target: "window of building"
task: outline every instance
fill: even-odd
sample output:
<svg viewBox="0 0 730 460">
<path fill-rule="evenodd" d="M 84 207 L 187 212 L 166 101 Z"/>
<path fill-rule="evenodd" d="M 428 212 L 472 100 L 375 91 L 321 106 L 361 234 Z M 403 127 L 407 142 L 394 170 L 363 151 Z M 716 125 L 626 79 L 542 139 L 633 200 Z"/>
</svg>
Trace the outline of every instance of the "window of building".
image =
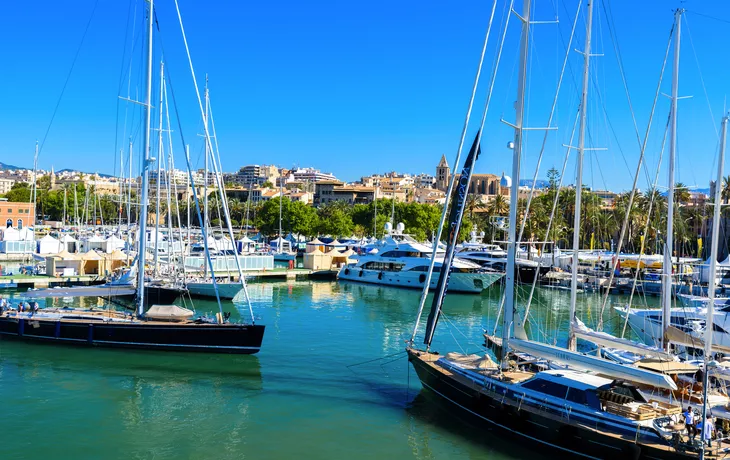
<svg viewBox="0 0 730 460">
<path fill-rule="evenodd" d="M 6 227 L 9 228 L 13 227 L 12 226 L 12 219 L 7 219 L 6 223 Z"/>
<path fill-rule="evenodd" d="M 17 227 L 18 229 L 22 229 L 23 227 L 23 223 L 21 219 L 18 219 L 17 222 Z"/>
</svg>

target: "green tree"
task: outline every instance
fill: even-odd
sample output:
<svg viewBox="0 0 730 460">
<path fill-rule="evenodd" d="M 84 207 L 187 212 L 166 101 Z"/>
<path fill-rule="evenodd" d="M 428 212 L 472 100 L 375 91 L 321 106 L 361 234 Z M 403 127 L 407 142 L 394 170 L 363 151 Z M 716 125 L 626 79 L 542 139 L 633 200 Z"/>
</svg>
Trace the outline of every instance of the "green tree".
<svg viewBox="0 0 730 460">
<path fill-rule="evenodd" d="M 560 172 L 554 167 L 547 171 L 547 176 L 549 184 L 549 188 L 554 191 L 557 190 L 561 177 Z"/>
<path fill-rule="evenodd" d="M 319 222 L 318 229 L 320 234 L 326 235 L 330 235 L 334 237 L 348 237 L 353 234 L 354 224 L 351 215 L 349 214 L 350 206 L 344 202 L 338 201 L 334 201 L 318 207 L 317 213 L 319 217 Z"/>
</svg>

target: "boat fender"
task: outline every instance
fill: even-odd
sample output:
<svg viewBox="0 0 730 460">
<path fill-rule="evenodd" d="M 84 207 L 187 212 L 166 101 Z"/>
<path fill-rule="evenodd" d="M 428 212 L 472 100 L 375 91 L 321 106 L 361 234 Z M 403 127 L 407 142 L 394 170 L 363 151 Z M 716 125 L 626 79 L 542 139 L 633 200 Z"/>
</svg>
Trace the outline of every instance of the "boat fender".
<svg viewBox="0 0 730 460">
<path fill-rule="evenodd" d="M 361 269 L 359 273 L 359 277 L 363 277 L 364 271 L 364 269 Z"/>
<path fill-rule="evenodd" d="M 380 273 L 379 271 L 378 278 L 380 280 L 384 279 L 383 278 L 384 273 L 381 271 Z"/>
<path fill-rule="evenodd" d="M 351 274 L 350 273 L 350 269 L 348 268 L 347 268 L 344 270 L 344 274 L 347 275 Z"/>
<path fill-rule="evenodd" d="M 424 274 L 420 274 L 419 277 L 419 281 L 420 283 L 424 283 L 426 279 L 426 275 Z"/>
</svg>

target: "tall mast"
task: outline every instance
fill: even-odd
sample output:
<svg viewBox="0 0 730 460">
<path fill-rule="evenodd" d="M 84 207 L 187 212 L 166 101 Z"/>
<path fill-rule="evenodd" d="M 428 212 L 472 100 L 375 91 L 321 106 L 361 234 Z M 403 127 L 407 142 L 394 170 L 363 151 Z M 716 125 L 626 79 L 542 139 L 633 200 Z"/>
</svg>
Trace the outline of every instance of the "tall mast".
<svg viewBox="0 0 730 460">
<path fill-rule="evenodd" d="M 523 0 L 522 28 L 520 47 L 520 58 L 516 105 L 515 103 L 516 115 L 514 127 L 515 132 L 513 150 L 512 179 L 510 194 L 510 209 L 508 235 L 508 253 L 506 271 L 505 296 L 505 306 L 502 333 L 502 362 L 504 366 L 507 360 L 505 359 L 508 352 L 508 343 L 511 333 L 514 316 L 515 281 L 516 234 L 517 220 L 517 209 L 519 186 L 520 165 L 523 139 L 522 135 L 524 114 L 527 72 L 529 45 L 530 16 L 531 0 Z"/>
<path fill-rule="evenodd" d="M 374 183 L 374 214 L 373 227 L 374 233 L 373 237 L 377 240 L 377 200 L 378 184 L 378 180 L 376 179 Z"/>
<path fill-rule="evenodd" d="M 152 83 L 153 48 L 154 2 L 154 0 L 149 0 L 147 42 L 146 86 L 144 108 L 145 124 L 142 151 L 143 158 L 141 176 L 141 186 L 139 230 L 138 272 L 137 295 L 138 304 L 137 314 L 140 318 L 144 313 L 144 289 L 146 249 L 146 226 L 148 214 L 148 174 L 150 159 L 149 153 L 150 145 L 151 111 Z"/>
<path fill-rule="evenodd" d="M 279 208 L 279 240 L 277 246 L 277 251 L 280 255 L 282 252 L 282 245 L 283 241 L 282 232 L 282 217 L 283 195 L 283 181 L 282 177 L 279 177 L 280 187 L 280 195 L 279 199 L 280 203 Z"/>
<path fill-rule="evenodd" d="M 709 371 L 708 367 L 712 350 L 712 343 L 714 326 L 714 307 L 716 284 L 716 270 L 719 242 L 721 198 L 725 152 L 728 117 L 727 114 L 722 120 L 719 158 L 718 161 L 718 171 L 715 185 L 713 218 L 710 254 L 709 281 L 708 286 L 708 297 L 705 327 L 705 334 L 703 388 L 702 421 L 704 431 L 704 423 L 707 418 L 707 394 L 709 381 Z M 704 443 L 702 443 L 702 449 L 700 457 L 704 459 Z M 700 437 L 704 440 L 704 435 Z"/>
<path fill-rule="evenodd" d="M 64 198 L 63 213 L 63 217 L 62 222 L 65 227 L 66 221 L 66 217 L 67 211 L 66 213 L 67 207 L 67 190 L 68 189 L 64 188 Z"/>
<path fill-rule="evenodd" d="M 131 213 L 132 189 L 134 181 L 133 182 L 132 170 L 133 142 L 130 136 L 129 147 L 129 166 L 127 198 L 127 231 L 129 232 L 131 228 Z"/>
<path fill-rule="evenodd" d="M 33 174 L 32 195 L 31 200 L 33 207 L 34 216 L 32 216 L 32 223 L 35 224 L 37 212 L 36 206 L 37 204 L 36 195 L 37 197 L 37 163 L 38 159 L 39 147 L 38 141 L 36 141 L 35 149 L 34 153 Z"/>
<path fill-rule="evenodd" d="M 186 210 L 187 218 L 186 216 L 187 234 L 187 243 L 189 248 L 191 244 L 191 231 L 190 206 L 191 184 L 190 177 L 189 174 L 186 180 Z M 190 157 L 189 156 L 189 145 L 186 145 L 185 148 L 186 154 L 186 158 Z M 191 187 L 195 187 L 194 181 Z"/>
<path fill-rule="evenodd" d="M 580 120 L 575 189 L 575 206 L 573 232 L 573 252 L 571 268 L 571 292 L 569 314 L 569 327 L 568 348 L 571 352 L 576 350 L 576 337 L 572 326 L 575 315 L 577 298 L 577 281 L 579 257 L 582 190 L 583 161 L 585 144 L 586 121 L 589 81 L 589 70 L 591 47 L 591 42 L 593 7 L 593 0 L 588 0 L 587 9 L 587 17 L 584 58 L 582 89 L 580 111 Z"/>
<path fill-rule="evenodd" d="M 78 228 L 80 226 L 79 222 L 78 213 L 77 192 L 77 188 L 75 183 L 74 185 L 74 216 L 75 224 Z"/>
<path fill-rule="evenodd" d="M 667 201 L 668 205 L 667 224 L 667 229 L 665 237 L 665 243 L 663 271 L 663 295 L 662 304 L 663 308 L 662 321 L 662 332 L 666 331 L 670 324 L 672 296 L 672 278 L 673 268 L 672 264 L 673 248 L 673 229 L 675 182 L 675 164 L 677 129 L 677 111 L 680 47 L 681 17 L 683 10 L 678 8 L 675 13 L 675 24 L 676 30 L 672 81 L 670 134 L 668 177 L 668 188 Z M 669 344 L 665 342 L 663 332 L 662 341 L 663 348 L 667 349 Z"/>
<path fill-rule="evenodd" d="M 124 161 L 123 148 L 120 148 L 120 166 L 119 183 L 118 222 L 118 226 L 117 231 L 121 233 L 122 217 L 122 206 L 124 194 Z"/>
<path fill-rule="evenodd" d="M 203 223 L 200 224 L 208 226 L 208 182 L 209 160 L 209 156 L 210 154 L 207 140 L 205 141 L 204 178 L 204 208 Z M 205 132 L 208 133 L 209 105 L 209 99 L 208 78 L 206 74 L 205 99 L 205 115 L 204 113 Z"/>
<path fill-rule="evenodd" d="M 159 251 L 159 236 L 161 196 L 160 198 L 161 188 L 160 180 L 161 172 L 161 167 L 163 159 L 163 93 L 164 71 L 164 62 L 161 62 L 160 67 L 160 85 L 159 108 L 158 139 L 158 153 L 157 164 L 156 187 L 155 237 L 154 260 L 154 270 L 155 276 L 159 276 L 159 267 L 158 263 Z"/>
<path fill-rule="evenodd" d="M 208 222 L 208 171 L 209 153 L 210 155 L 208 140 L 205 138 L 204 181 L 204 206 L 201 229 L 204 225 L 207 230 Z M 208 132 L 209 106 L 208 76 L 206 74 L 206 83 L 204 96 L 205 98 L 204 128 L 206 137 Z M 208 268 L 204 263 L 204 279 L 207 278 Z M 204 231 L 203 235 L 207 234 Z"/>
</svg>

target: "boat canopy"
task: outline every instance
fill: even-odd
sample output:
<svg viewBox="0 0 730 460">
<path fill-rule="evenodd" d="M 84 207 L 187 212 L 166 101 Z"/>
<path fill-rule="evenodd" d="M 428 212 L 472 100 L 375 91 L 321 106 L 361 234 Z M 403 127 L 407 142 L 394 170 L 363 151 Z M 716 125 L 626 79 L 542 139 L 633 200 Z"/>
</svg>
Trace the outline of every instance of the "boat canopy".
<svg viewBox="0 0 730 460">
<path fill-rule="evenodd" d="M 145 318 L 169 321 L 182 321 L 190 318 L 195 314 L 192 310 L 174 305 L 152 305 L 145 314 Z"/>
</svg>

